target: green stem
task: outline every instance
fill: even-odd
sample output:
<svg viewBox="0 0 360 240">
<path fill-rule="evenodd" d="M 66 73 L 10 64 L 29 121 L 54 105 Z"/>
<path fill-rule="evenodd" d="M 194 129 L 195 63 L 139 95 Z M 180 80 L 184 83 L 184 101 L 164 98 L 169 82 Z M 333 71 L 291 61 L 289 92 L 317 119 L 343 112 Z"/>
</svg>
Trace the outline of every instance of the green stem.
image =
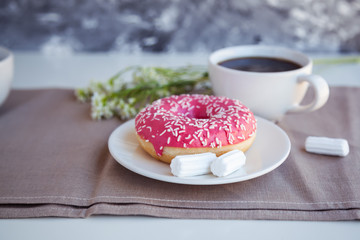
<svg viewBox="0 0 360 240">
<path fill-rule="evenodd" d="M 316 57 L 313 61 L 315 65 L 321 64 L 326 65 L 344 64 L 353 64 L 355 63 L 360 64 L 360 56 L 351 56 L 347 57 L 331 58 L 322 58 L 316 59 Z"/>
</svg>

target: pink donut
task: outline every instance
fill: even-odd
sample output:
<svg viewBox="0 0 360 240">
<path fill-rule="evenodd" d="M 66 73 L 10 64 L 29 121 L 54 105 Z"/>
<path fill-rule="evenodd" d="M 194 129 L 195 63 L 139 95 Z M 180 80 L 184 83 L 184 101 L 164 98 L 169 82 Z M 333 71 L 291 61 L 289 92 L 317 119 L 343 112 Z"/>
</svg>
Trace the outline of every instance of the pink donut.
<svg viewBox="0 0 360 240">
<path fill-rule="evenodd" d="M 135 128 L 140 145 L 151 155 L 157 159 L 169 163 L 176 155 L 193 154 L 207 152 L 213 152 L 219 155 L 235 149 L 246 151 L 254 141 L 256 133 L 256 121 L 253 113 L 239 101 L 223 97 L 203 95 L 187 95 L 176 95 L 157 100 L 142 110 L 135 118 Z"/>
</svg>

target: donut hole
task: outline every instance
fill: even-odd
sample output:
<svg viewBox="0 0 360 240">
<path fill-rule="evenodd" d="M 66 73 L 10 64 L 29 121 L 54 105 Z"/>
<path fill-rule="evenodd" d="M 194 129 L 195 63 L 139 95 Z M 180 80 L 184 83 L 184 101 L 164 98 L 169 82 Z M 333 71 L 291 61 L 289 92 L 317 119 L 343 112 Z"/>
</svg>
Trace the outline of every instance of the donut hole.
<svg viewBox="0 0 360 240">
<path fill-rule="evenodd" d="M 206 110 L 205 112 L 203 108 L 201 109 L 197 109 L 189 112 L 188 117 L 195 119 L 209 119 L 210 117 L 211 116 L 207 115 Z"/>
<path fill-rule="evenodd" d="M 207 116 L 194 116 L 190 118 L 199 119 L 208 119 L 211 117 Z"/>
</svg>

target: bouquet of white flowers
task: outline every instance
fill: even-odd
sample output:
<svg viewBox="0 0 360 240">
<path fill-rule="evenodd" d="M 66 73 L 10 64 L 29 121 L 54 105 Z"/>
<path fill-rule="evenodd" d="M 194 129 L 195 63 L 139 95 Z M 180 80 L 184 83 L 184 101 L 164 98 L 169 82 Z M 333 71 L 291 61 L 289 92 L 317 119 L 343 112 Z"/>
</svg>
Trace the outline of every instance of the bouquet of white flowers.
<svg viewBox="0 0 360 240">
<path fill-rule="evenodd" d="M 76 89 L 75 94 L 80 101 L 86 102 L 91 101 L 91 115 L 93 119 L 107 119 L 116 116 L 123 120 L 129 119 L 135 117 L 140 110 L 157 99 L 169 96 L 199 91 L 204 94 L 211 94 L 211 88 L 209 83 L 207 71 L 204 67 L 196 66 L 191 66 L 175 68 L 151 67 L 133 67 L 126 68 L 115 75 L 105 82 L 91 82 L 87 88 Z"/>
</svg>

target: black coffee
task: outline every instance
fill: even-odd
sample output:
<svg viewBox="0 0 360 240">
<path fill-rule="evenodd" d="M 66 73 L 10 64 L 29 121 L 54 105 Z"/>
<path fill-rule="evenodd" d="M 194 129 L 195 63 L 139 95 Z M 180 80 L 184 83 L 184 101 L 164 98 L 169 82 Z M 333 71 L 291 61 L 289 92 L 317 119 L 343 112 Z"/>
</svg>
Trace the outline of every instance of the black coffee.
<svg viewBox="0 0 360 240">
<path fill-rule="evenodd" d="M 256 57 L 245 57 L 243 58 L 236 58 L 223 61 L 218 64 L 224 67 L 232 69 L 253 72 L 280 72 L 293 70 L 301 68 L 302 66 L 294 62 L 284 59 L 278 58 Z"/>
</svg>

